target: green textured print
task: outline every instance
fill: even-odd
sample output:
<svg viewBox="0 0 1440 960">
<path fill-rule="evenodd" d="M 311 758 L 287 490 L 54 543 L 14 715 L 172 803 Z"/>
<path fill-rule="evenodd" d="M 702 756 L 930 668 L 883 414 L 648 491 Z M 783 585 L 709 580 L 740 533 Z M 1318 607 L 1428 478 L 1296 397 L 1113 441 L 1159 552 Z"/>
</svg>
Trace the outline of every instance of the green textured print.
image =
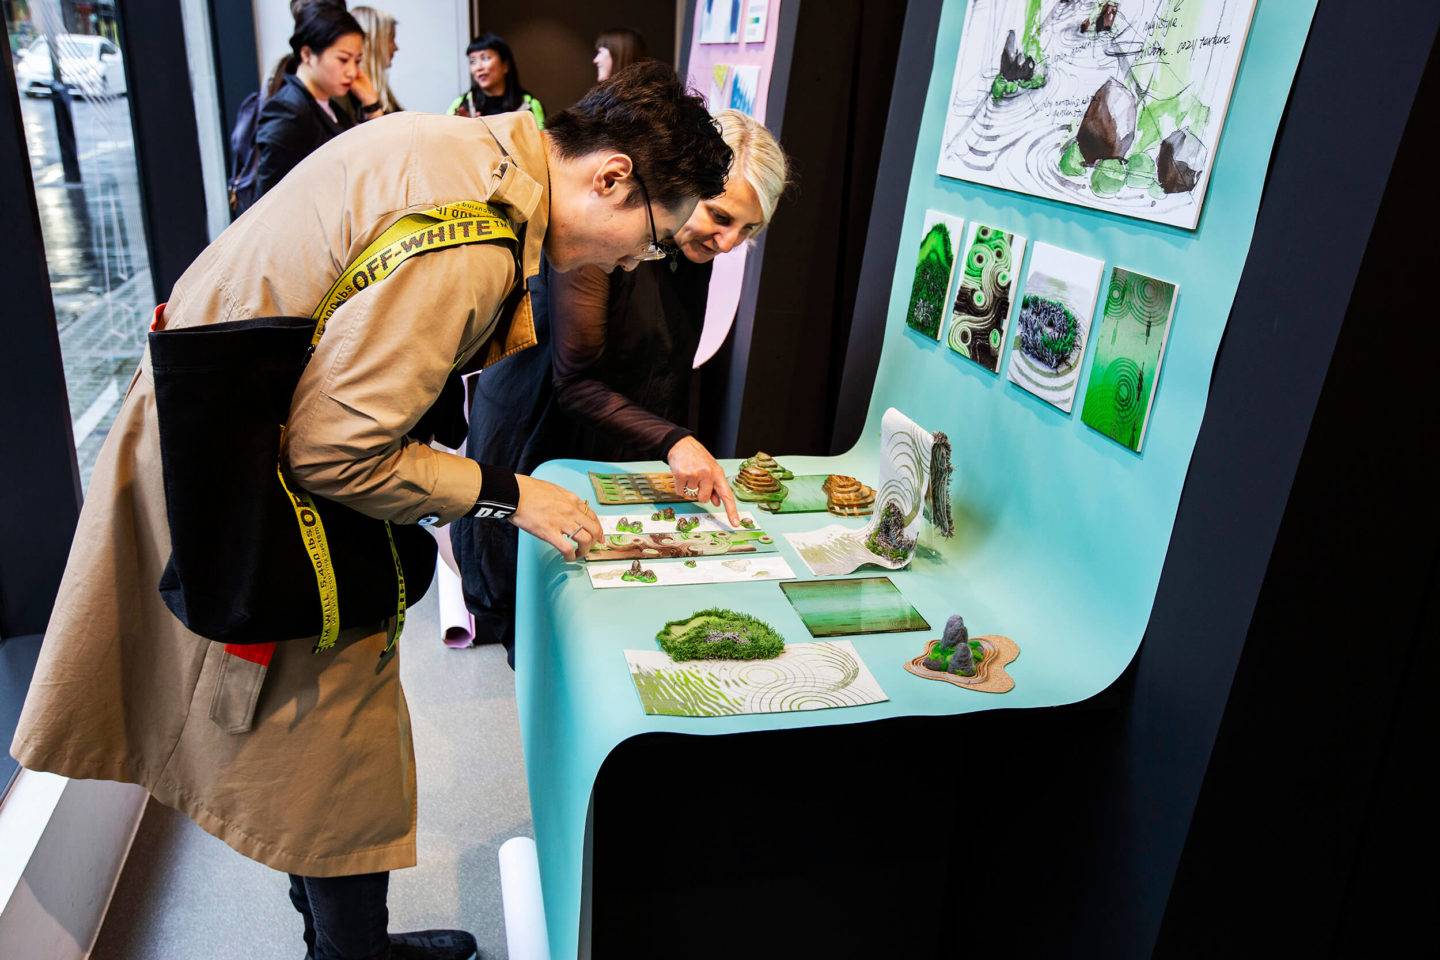
<svg viewBox="0 0 1440 960">
<path fill-rule="evenodd" d="M 998 372 L 1004 336 L 1010 310 L 1014 272 L 1023 249 L 1023 240 L 1017 241 L 1014 234 L 979 224 L 964 259 L 962 274 L 954 304 L 948 338 L 949 348 L 993 372 Z"/>
<path fill-rule="evenodd" d="M 950 278 L 954 267 L 954 241 L 945 222 L 938 222 L 929 228 L 922 241 L 916 263 L 906 321 L 910 327 L 937 341 L 943 317 Z"/>
<path fill-rule="evenodd" d="M 1109 286 L 1097 341 L 1097 351 L 1085 395 L 1082 416 L 1083 422 L 1137 453 L 1143 445 L 1178 288 L 1173 284 L 1116 267 Z"/>
</svg>

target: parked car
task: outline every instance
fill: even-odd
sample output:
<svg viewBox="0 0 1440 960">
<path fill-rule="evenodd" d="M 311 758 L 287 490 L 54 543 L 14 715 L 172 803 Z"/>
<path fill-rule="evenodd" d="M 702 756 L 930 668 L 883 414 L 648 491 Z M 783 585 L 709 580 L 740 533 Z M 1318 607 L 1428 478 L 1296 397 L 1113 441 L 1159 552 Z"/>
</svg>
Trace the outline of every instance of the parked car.
<svg viewBox="0 0 1440 960">
<path fill-rule="evenodd" d="M 107 38 L 90 35 L 63 34 L 55 39 L 59 52 L 62 79 L 71 95 L 91 99 L 122 95 L 127 92 L 123 58 L 120 49 Z M 46 36 L 36 38 L 18 57 L 15 64 L 17 84 L 22 92 L 31 97 L 50 95 L 53 75 L 49 46 Z"/>
</svg>

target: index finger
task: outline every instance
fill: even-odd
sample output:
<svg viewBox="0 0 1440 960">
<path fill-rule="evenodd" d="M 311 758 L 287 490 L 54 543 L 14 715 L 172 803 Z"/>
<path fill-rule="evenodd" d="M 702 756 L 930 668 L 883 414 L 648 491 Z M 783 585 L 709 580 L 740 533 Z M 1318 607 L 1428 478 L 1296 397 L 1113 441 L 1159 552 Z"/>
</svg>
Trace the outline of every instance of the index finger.
<svg viewBox="0 0 1440 960">
<path fill-rule="evenodd" d="M 715 485 L 713 492 L 719 496 L 724 506 L 728 520 L 731 526 L 737 528 L 741 525 L 735 496 L 726 478 L 721 476 Z"/>
</svg>

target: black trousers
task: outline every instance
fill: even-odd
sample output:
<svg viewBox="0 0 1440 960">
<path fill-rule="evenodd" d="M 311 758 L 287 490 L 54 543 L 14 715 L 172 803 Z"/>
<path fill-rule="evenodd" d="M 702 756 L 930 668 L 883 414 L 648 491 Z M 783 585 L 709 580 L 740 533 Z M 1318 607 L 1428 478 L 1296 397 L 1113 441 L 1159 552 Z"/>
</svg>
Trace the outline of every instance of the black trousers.
<svg viewBox="0 0 1440 960">
<path fill-rule="evenodd" d="M 319 878 L 290 875 L 290 899 L 304 919 L 304 937 L 307 948 L 307 960 L 384 960 L 389 954 L 387 897 L 389 873 L 383 872 L 341 877 Z"/>
</svg>

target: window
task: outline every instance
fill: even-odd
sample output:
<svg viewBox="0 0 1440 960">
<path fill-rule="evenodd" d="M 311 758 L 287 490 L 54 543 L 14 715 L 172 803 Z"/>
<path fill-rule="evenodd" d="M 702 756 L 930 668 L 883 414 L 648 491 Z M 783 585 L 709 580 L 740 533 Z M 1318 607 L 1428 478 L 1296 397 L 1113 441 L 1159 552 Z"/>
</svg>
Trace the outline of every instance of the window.
<svg viewBox="0 0 1440 960">
<path fill-rule="evenodd" d="M 145 238 L 123 58 L 113 4 L 88 0 L 61 0 L 47 4 L 5 3 L 7 36 L 13 50 L 26 142 L 42 226 L 82 480 L 86 485 L 101 445 L 143 349 L 154 302 Z"/>
</svg>

